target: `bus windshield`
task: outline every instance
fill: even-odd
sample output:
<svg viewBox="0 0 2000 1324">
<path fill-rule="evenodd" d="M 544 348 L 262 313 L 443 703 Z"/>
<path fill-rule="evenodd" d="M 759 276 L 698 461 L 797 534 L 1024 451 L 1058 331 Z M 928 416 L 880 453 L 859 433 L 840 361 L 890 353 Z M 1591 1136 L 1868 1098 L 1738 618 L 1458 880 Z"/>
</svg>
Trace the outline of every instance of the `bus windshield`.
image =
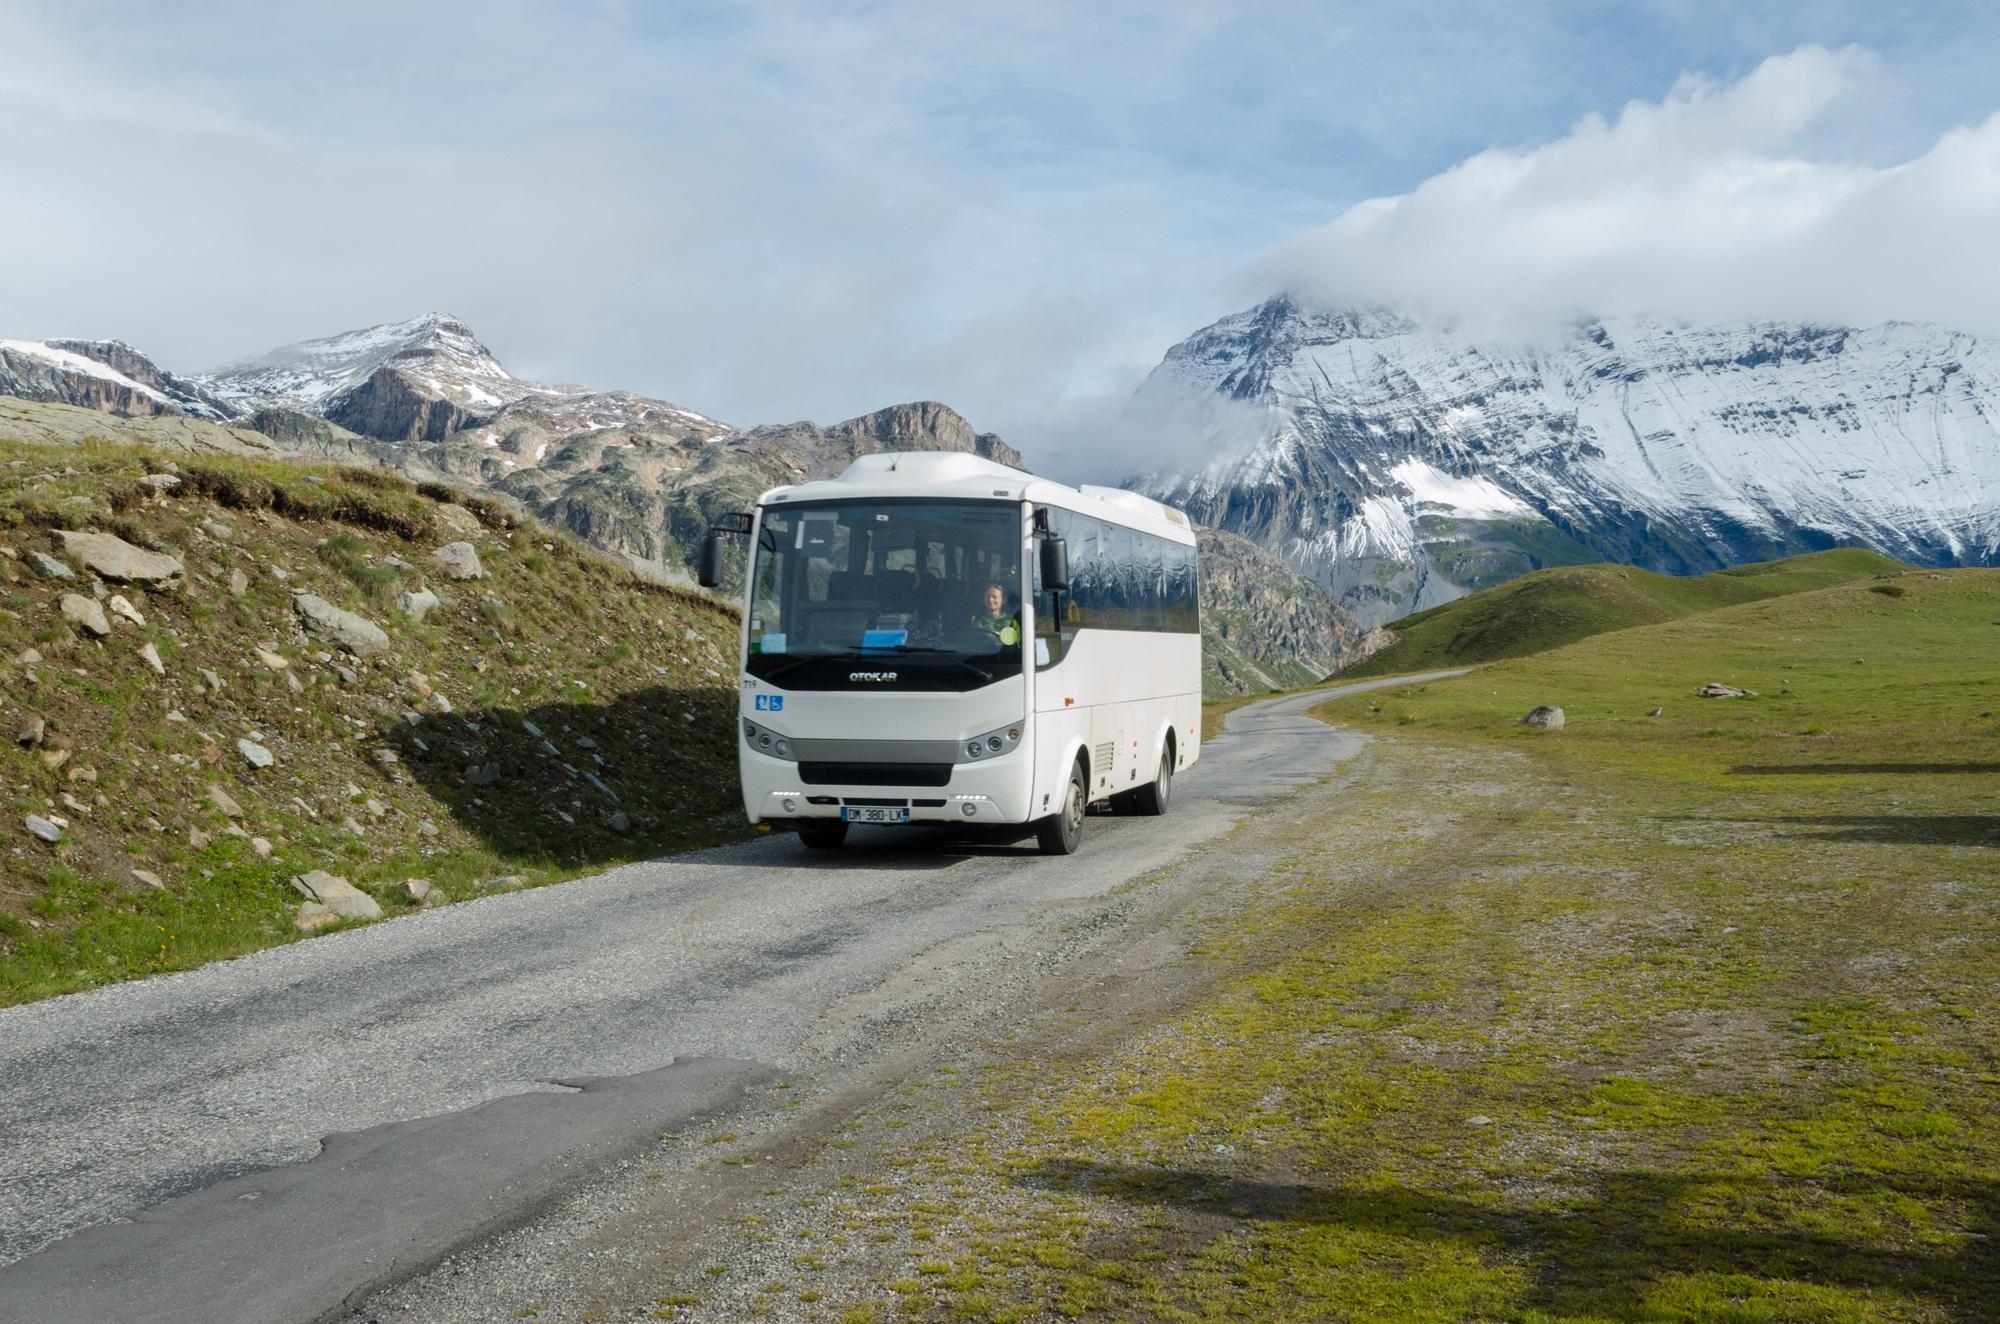
<svg viewBox="0 0 2000 1324">
<path fill-rule="evenodd" d="M 1013 503 L 878 499 L 767 508 L 763 513 L 752 572 L 746 671 L 784 688 L 851 689 L 858 673 L 877 685 L 888 663 L 898 689 L 973 689 L 1021 671 L 1021 508 Z"/>
</svg>

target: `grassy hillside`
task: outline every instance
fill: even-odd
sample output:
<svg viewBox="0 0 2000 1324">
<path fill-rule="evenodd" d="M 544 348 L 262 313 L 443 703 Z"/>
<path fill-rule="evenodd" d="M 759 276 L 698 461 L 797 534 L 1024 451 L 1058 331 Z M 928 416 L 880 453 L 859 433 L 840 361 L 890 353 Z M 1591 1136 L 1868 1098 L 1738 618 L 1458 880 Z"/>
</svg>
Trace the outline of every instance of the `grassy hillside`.
<svg viewBox="0 0 2000 1324">
<path fill-rule="evenodd" d="M 426 880 L 430 905 L 716 841 L 744 831 L 732 779 L 713 775 L 732 760 L 734 615 L 696 595 L 651 584 L 493 505 L 373 471 L 89 444 L 58 448 L 0 440 L 0 713 L 6 818 L 0 825 L 0 1003 L 198 963 L 299 937 L 293 875 L 316 869 L 347 878 L 390 914 L 419 905 L 407 880 Z M 185 572 L 162 584 L 99 582 L 56 529 L 95 530 L 181 558 Z M 379 651 L 356 651 L 308 628 L 301 591 L 372 622 L 386 634 Z M 440 545 L 462 541 L 475 548 L 484 577 L 456 579 L 432 559 Z M 105 612 L 103 638 L 64 615 L 63 600 Z M 428 591 L 441 601 L 421 618 L 404 608 L 404 595 Z M 52 844 L 30 828 L 29 815 L 60 830 Z"/>
<path fill-rule="evenodd" d="M 1701 576 L 1676 577 L 1618 565 L 1576 566 L 1540 571 L 1392 623 L 1398 641 L 1342 675 L 1359 677 L 1426 670 L 1528 655 L 1603 633 L 1667 621 L 1724 607 L 1904 570 L 1902 564 L 1866 549 L 1841 549 L 1737 567 Z"/>
</svg>

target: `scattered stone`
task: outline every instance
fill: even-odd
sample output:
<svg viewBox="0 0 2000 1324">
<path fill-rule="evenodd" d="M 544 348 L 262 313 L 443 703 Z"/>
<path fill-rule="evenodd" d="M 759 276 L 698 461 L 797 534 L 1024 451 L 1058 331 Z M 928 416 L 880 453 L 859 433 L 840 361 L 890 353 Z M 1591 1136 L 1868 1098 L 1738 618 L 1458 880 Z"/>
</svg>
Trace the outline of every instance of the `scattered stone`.
<svg viewBox="0 0 2000 1324">
<path fill-rule="evenodd" d="M 273 854 L 273 845 L 267 838 L 260 836 L 252 836 L 249 841 L 253 851 L 258 857 L 268 859 Z"/>
<path fill-rule="evenodd" d="M 411 878 L 402 881 L 394 890 L 399 892 L 411 902 L 422 903 L 432 894 L 433 886 L 430 880 L 422 878 Z"/>
<path fill-rule="evenodd" d="M 142 820 L 144 824 L 148 829 L 157 834 L 164 833 L 166 829 L 164 824 L 157 819 L 151 816 L 147 816 Z"/>
<path fill-rule="evenodd" d="M 305 686 L 294 671 L 288 669 L 283 673 L 287 685 L 290 691 L 295 694 L 304 694 Z"/>
<path fill-rule="evenodd" d="M 241 738 L 236 743 L 236 749 L 252 768 L 261 769 L 273 766 L 276 762 L 275 755 L 265 746 L 247 738 Z"/>
<path fill-rule="evenodd" d="M 430 695 L 428 702 L 433 710 L 440 714 L 451 714 L 453 709 L 448 697 L 441 693 L 435 692 Z"/>
<path fill-rule="evenodd" d="M 140 549 L 109 533 L 57 530 L 55 536 L 63 543 L 63 550 L 99 576 L 113 582 L 160 583 L 185 575 L 185 566 L 179 557 Z"/>
<path fill-rule="evenodd" d="M 486 575 L 472 543 L 460 541 L 446 544 L 436 549 L 432 554 L 432 561 L 449 577 L 456 580 L 468 580 L 482 578 Z"/>
<path fill-rule="evenodd" d="M 39 714 L 30 712 L 23 715 L 15 735 L 16 743 L 24 748 L 31 749 L 41 746 L 46 730 L 46 720 Z"/>
<path fill-rule="evenodd" d="M 585 750 L 597 750 L 600 746 L 593 738 L 587 735 L 583 735 L 578 737 L 575 742 L 578 747 Z"/>
<path fill-rule="evenodd" d="M 363 808 L 371 817 L 379 819 L 385 816 L 387 812 L 387 806 L 376 798 L 370 797 L 365 800 Z"/>
<path fill-rule="evenodd" d="M 500 780 L 502 769 L 496 761 L 471 765 L 466 772 L 466 781 L 468 785 L 478 787 L 492 785 Z"/>
<path fill-rule="evenodd" d="M 60 604 L 60 609 L 63 616 L 94 637 L 102 638 L 110 634 L 110 625 L 102 607 L 94 600 L 75 593 L 63 595 Z"/>
<path fill-rule="evenodd" d="M 619 803 L 619 797 L 614 791 L 593 773 L 585 772 L 582 777 L 595 789 L 615 803 Z"/>
<path fill-rule="evenodd" d="M 617 810 L 612 813 L 607 820 L 607 824 L 612 831 L 621 834 L 628 832 L 631 825 L 629 816 L 622 810 Z"/>
<path fill-rule="evenodd" d="M 339 918 L 380 918 L 383 912 L 377 902 L 343 877 L 333 875 L 321 870 L 313 870 L 291 878 L 291 885 L 309 901 L 321 904 Z"/>
<path fill-rule="evenodd" d="M 274 578 L 281 582 L 288 582 L 291 576 L 289 572 L 282 566 L 274 564 L 267 567 L 268 573 Z"/>
<path fill-rule="evenodd" d="M 382 767 L 387 768 L 397 765 L 400 761 L 399 755 L 393 750 L 388 748 L 377 748 L 370 753 L 373 761 Z"/>
<path fill-rule="evenodd" d="M 236 531 L 233 526 L 223 521 L 211 518 L 200 521 L 199 527 L 211 537 L 219 541 L 226 542 L 230 541 L 235 537 Z"/>
<path fill-rule="evenodd" d="M 1484 1115 L 1474 1115 L 1465 1119 L 1467 1125 L 1478 1127 L 1485 1127 L 1493 1124 L 1493 1119 Z"/>
<path fill-rule="evenodd" d="M 130 871 L 134 879 L 152 890 L 165 891 L 167 886 L 155 873 L 142 869 L 135 868 Z"/>
<path fill-rule="evenodd" d="M 385 650 L 391 645 L 388 636 L 376 625 L 363 616 L 340 609 L 314 594 L 294 593 L 293 605 L 308 632 L 331 642 L 355 656 L 368 656 Z"/>
<path fill-rule="evenodd" d="M 165 670 L 163 662 L 154 643 L 148 640 L 138 651 L 138 656 L 153 670 L 158 674 L 165 675 Z"/>
<path fill-rule="evenodd" d="M 418 621 L 424 620 L 429 613 L 442 605 L 441 600 L 429 588 L 403 592 L 398 599 L 398 609 L 404 614 Z"/>
<path fill-rule="evenodd" d="M 451 532 L 470 537 L 480 533 L 483 527 L 476 514 L 464 506 L 454 503 L 440 503 L 434 512 L 440 524 Z"/>
<path fill-rule="evenodd" d="M 511 890 L 525 886 L 528 881 L 524 875 L 505 875 L 481 881 L 476 884 L 476 890 L 483 892 L 493 892 Z"/>
<path fill-rule="evenodd" d="M 75 782 L 94 784 L 98 777 L 97 771 L 92 767 L 86 766 L 77 766 L 70 769 L 66 774 L 68 780 Z"/>
<path fill-rule="evenodd" d="M 1545 705 L 1536 707 L 1519 720 L 1519 724 L 1549 730 L 1563 730 L 1565 725 L 1565 716 L 1562 708 Z"/>
<path fill-rule="evenodd" d="M 1695 690 L 1697 697 L 1720 698 L 1755 697 L 1756 692 L 1749 690 L 1716 683 L 1708 683 Z"/>
<path fill-rule="evenodd" d="M 232 596 L 241 597 L 249 590 L 250 582 L 244 571 L 239 568 L 234 568 L 230 574 L 228 584 L 229 591 Z"/>
<path fill-rule="evenodd" d="M 140 484 L 151 489 L 157 494 L 162 495 L 180 486 L 182 481 L 178 476 L 166 473 L 147 474 L 139 480 Z"/>
<path fill-rule="evenodd" d="M 523 730 L 532 737 L 539 738 L 544 737 L 544 732 L 531 720 L 523 718 L 521 723 Z"/>
<path fill-rule="evenodd" d="M 24 817 L 24 824 L 27 831 L 42 841 L 52 844 L 59 842 L 63 832 L 58 824 L 39 815 L 29 814 Z"/>
<path fill-rule="evenodd" d="M 1658 717 L 1663 716 L 1664 708 L 1656 706 L 1648 711 L 1647 717 Z"/>
<path fill-rule="evenodd" d="M 30 551 L 25 555 L 29 563 L 43 578 L 58 581 L 74 581 L 75 572 L 66 564 L 44 553 L 37 551 Z"/>
<path fill-rule="evenodd" d="M 64 792 L 60 797 L 63 805 L 74 813 L 87 814 L 90 807 L 68 792 Z"/>
<path fill-rule="evenodd" d="M 230 819 L 243 818 L 244 812 L 240 804 L 231 795 L 218 785 L 210 784 L 205 791 L 213 807 Z"/>
<path fill-rule="evenodd" d="M 220 693 L 224 687 L 224 683 L 214 670 L 204 668 L 199 671 L 205 685 L 213 693 Z"/>
<path fill-rule="evenodd" d="M 351 667 L 342 665 L 335 668 L 336 674 L 342 683 L 350 686 L 358 683 L 358 673 Z"/>
<path fill-rule="evenodd" d="M 145 626 L 145 619 L 123 595 L 112 595 L 105 604 L 112 615 L 119 616 L 138 626 Z"/>
<path fill-rule="evenodd" d="M 266 646 L 259 646 L 254 650 L 257 661 L 268 669 L 276 671 L 286 670 L 290 665 L 289 660 Z"/>
<path fill-rule="evenodd" d="M 17 661 L 24 666 L 30 666 L 42 663 L 43 657 L 36 648 L 30 647 L 23 650 L 17 657 Z"/>
<path fill-rule="evenodd" d="M 191 849 L 198 850 L 206 848 L 210 843 L 211 839 L 209 834 L 196 827 L 190 827 L 188 837 L 188 844 Z"/>
<path fill-rule="evenodd" d="M 294 923 L 298 931 L 308 933 L 337 924 L 340 918 L 329 907 L 317 902 L 305 902 L 300 904 L 296 913 Z"/>
<path fill-rule="evenodd" d="M 419 835 L 429 838 L 435 838 L 439 835 L 439 831 L 435 824 L 428 820 L 422 820 L 417 825 L 416 829 Z"/>
</svg>

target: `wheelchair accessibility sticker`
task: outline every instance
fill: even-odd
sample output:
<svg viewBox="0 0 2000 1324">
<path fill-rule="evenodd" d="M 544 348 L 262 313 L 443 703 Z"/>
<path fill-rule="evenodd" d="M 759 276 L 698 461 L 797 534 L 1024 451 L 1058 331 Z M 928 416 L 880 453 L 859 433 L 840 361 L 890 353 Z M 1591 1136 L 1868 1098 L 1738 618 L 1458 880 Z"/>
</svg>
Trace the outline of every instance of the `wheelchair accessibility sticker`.
<svg viewBox="0 0 2000 1324">
<path fill-rule="evenodd" d="M 758 711 L 778 712 L 783 710 L 784 696 L 759 694 L 754 697 L 754 709 Z"/>
</svg>

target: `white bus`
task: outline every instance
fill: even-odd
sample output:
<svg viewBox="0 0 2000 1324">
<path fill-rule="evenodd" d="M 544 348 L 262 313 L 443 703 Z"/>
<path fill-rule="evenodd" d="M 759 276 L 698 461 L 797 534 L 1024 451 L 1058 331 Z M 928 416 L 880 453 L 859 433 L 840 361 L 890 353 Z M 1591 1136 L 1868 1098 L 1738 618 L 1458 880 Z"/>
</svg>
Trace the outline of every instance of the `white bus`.
<svg viewBox="0 0 2000 1324">
<path fill-rule="evenodd" d="M 1029 824 L 1047 853 L 1068 854 L 1077 849 L 1089 805 L 1147 815 L 1167 811 L 1175 774 L 1196 761 L 1200 748 L 1201 665 L 1196 540 L 1186 515 L 1137 494 L 1107 488 L 1071 488 L 963 453 L 906 452 L 860 456 L 836 479 L 772 489 L 748 512 L 718 522 L 703 547 L 699 579 L 708 588 L 720 583 L 724 535 L 749 537 L 740 680 L 740 779 L 750 821 L 796 822 L 805 845 L 828 850 L 843 843 L 850 824 Z"/>
</svg>

